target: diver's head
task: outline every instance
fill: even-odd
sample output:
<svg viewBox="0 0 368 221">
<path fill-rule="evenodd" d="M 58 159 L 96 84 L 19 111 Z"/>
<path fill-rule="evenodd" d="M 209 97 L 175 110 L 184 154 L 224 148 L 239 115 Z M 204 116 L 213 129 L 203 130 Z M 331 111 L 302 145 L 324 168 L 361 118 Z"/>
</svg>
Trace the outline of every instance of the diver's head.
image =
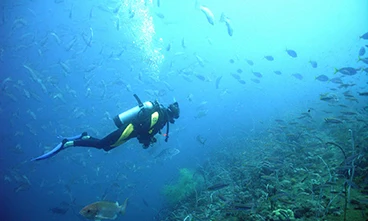
<svg viewBox="0 0 368 221">
<path fill-rule="evenodd" d="M 170 123 L 174 123 L 176 121 L 173 119 L 178 119 L 180 114 L 180 109 L 178 103 L 179 102 L 175 102 L 171 104 L 170 104 L 167 109 L 169 117 L 169 121 Z"/>
</svg>

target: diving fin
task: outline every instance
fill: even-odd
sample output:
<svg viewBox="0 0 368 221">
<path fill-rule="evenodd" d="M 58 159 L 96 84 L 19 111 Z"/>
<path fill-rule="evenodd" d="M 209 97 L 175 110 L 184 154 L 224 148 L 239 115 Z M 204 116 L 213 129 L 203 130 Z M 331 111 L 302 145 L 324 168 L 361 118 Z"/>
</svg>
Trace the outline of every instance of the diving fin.
<svg viewBox="0 0 368 221">
<path fill-rule="evenodd" d="M 50 157 L 54 155 L 59 152 L 62 148 L 63 146 L 63 142 L 60 142 L 57 146 L 50 151 L 38 157 L 31 159 L 31 161 L 36 161 L 45 159 Z"/>
<path fill-rule="evenodd" d="M 31 159 L 31 161 L 37 161 L 49 158 L 53 156 L 63 149 L 64 149 L 64 146 L 67 142 L 82 138 L 83 136 L 87 136 L 87 132 L 82 132 L 84 133 L 75 136 L 69 137 L 60 137 L 59 135 L 59 138 L 63 138 L 63 141 L 61 142 L 50 151 L 38 157 Z"/>
</svg>

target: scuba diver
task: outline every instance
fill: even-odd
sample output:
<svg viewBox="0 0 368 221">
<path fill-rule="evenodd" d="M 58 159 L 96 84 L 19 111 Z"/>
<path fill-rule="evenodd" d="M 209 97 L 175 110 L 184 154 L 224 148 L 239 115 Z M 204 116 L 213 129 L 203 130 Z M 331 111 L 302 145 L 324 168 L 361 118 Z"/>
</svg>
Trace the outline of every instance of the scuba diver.
<svg viewBox="0 0 368 221">
<path fill-rule="evenodd" d="M 114 117 L 114 122 L 118 129 L 109 134 L 105 138 L 100 139 L 89 136 L 86 131 L 79 135 L 71 137 L 64 137 L 61 143 L 60 143 L 52 150 L 38 157 L 31 159 L 31 161 L 36 161 L 48 158 L 56 154 L 63 149 L 74 146 L 94 147 L 108 151 L 122 144 L 135 136 L 145 149 L 158 140 L 154 137 L 157 133 L 161 133 L 161 129 L 166 125 L 165 143 L 168 141 L 169 135 L 169 123 L 174 123 L 179 117 L 180 111 L 178 102 L 171 103 L 167 108 L 157 102 L 157 100 L 153 102 L 147 101 L 143 103 L 135 93 L 134 96 L 138 103 L 138 106 L 132 108 Z"/>
</svg>

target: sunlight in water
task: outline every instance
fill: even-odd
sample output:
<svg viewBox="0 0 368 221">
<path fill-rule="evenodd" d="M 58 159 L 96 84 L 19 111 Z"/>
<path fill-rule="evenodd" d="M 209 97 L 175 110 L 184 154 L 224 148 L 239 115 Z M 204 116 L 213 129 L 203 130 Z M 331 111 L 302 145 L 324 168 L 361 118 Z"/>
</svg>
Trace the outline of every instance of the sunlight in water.
<svg viewBox="0 0 368 221">
<path fill-rule="evenodd" d="M 130 7 L 130 11 L 134 12 L 134 17 L 136 22 L 130 28 L 130 30 L 134 39 L 133 43 L 140 49 L 142 58 L 142 62 L 148 65 L 149 71 L 144 73 L 150 75 L 151 78 L 158 81 L 160 72 L 160 66 L 164 60 L 164 56 L 161 52 L 159 46 L 161 45 L 156 45 L 154 39 L 155 34 L 156 34 L 154 25 L 153 18 L 149 11 L 149 6 L 153 4 L 152 0 L 124 0 L 123 7 L 127 8 Z"/>
</svg>

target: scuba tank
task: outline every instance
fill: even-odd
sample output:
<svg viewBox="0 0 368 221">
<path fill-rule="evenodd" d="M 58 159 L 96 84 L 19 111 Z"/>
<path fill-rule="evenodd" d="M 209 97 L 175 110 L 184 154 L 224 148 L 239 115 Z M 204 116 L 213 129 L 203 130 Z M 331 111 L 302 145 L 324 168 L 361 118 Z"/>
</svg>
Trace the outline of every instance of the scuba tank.
<svg viewBox="0 0 368 221">
<path fill-rule="evenodd" d="M 144 109 L 146 109 L 148 110 L 153 108 L 153 103 L 149 101 L 142 103 L 138 96 L 136 94 L 132 95 L 134 96 L 138 103 L 138 106 L 136 106 L 114 117 L 113 120 L 116 126 L 119 128 L 125 124 L 125 123 L 130 122 Z"/>
</svg>

